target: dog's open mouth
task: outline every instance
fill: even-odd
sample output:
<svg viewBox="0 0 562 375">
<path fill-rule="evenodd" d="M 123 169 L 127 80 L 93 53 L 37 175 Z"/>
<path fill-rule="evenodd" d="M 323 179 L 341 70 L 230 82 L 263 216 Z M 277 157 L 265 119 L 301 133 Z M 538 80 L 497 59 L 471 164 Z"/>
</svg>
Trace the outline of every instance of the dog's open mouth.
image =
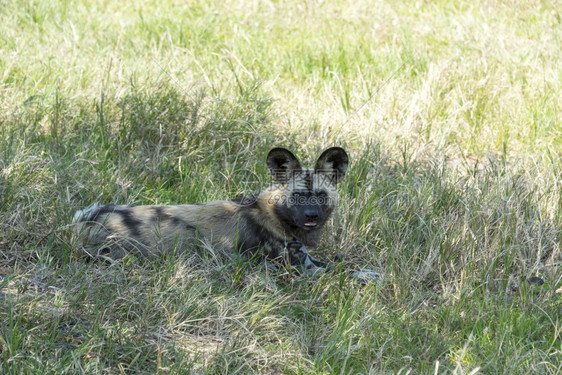
<svg viewBox="0 0 562 375">
<path fill-rule="evenodd" d="M 317 223 L 315 222 L 305 222 L 304 225 L 306 227 L 313 228 L 311 227 L 316 227 L 317 225 Z"/>
</svg>

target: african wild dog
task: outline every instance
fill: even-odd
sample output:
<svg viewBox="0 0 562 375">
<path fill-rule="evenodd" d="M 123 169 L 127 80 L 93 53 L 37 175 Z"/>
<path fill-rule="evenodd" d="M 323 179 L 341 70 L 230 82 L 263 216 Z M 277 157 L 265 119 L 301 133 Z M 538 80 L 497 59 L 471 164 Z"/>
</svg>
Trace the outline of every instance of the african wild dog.
<svg viewBox="0 0 562 375">
<path fill-rule="evenodd" d="M 313 169 L 303 169 L 298 159 L 289 151 L 283 148 L 273 148 L 266 158 L 271 175 L 277 184 L 250 198 L 227 201 L 213 201 L 203 205 L 141 206 L 113 205 L 94 205 L 77 212 L 74 217 L 74 234 L 83 251 L 93 256 L 101 255 L 114 259 L 122 258 L 130 251 L 138 251 L 147 256 L 160 253 L 175 246 L 198 239 L 206 241 L 215 249 L 230 251 L 234 250 L 252 257 L 257 255 L 271 262 L 281 261 L 285 264 L 297 266 L 309 273 L 315 273 L 327 269 L 331 264 L 313 258 L 305 248 L 318 246 L 326 222 L 335 206 L 338 196 L 335 186 L 343 177 L 348 166 L 348 156 L 342 148 L 332 147 L 322 153 Z M 357 269 L 353 276 L 366 280 L 376 280 L 380 275 L 374 271 Z"/>
</svg>

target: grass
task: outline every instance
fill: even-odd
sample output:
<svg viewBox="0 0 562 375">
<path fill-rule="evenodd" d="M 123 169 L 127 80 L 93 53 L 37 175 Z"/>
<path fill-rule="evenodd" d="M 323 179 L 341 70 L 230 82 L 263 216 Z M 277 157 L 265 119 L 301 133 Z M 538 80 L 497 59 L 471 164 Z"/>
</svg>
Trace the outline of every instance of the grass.
<svg viewBox="0 0 562 375">
<path fill-rule="evenodd" d="M 103 1 L 3 1 L 0 9 L 0 374 L 92 373 L 301 374 L 455 373 L 556 374 L 562 372 L 562 196 L 562 125 L 561 16 L 558 2 L 373 2 L 361 1 L 253 2 L 246 0 L 222 2 L 135 1 L 125 4 Z M 339 188 L 342 199 L 321 247 L 313 253 L 327 259 L 341 252 L 363 266 L 383 271 L 386 278 L 376 285 L 359 286 L 339 274 L 284 280 L 264 267 L 250 268 L 217 255 L 211 250 L 171 254 L 150 264 L 131 257 L 117 263 L 89 262 L 75 254 L 70 243 L 70 221 L 75 210 L 93 203 L 167 204 L 196 203 L 256 192 L 267 175 L 264 159 L 268 149 L 282 144 L 310 162 L 328 145 L 344 146 L 352 156 L 351 168 Z"/>
</svg>

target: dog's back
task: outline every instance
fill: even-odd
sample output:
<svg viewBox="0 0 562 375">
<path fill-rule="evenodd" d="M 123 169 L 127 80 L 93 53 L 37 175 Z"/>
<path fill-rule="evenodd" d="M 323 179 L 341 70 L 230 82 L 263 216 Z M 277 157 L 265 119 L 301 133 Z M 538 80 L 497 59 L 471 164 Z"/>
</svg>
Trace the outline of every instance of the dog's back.
<svg viewBox="0 0 562 375">
<path fill-rule="evenodd" d="M 83 210 L 78 211 L 74 216 L 74 230 L 76 242 L 87 253 L 94 256 L 104 255 L 117 260 L 132 251 L 138 251 L 144 255 L 156 255 L 173 247 L 182 247 L 194 242 L 198 238 L 209 240 L 213 246 L 223 248 L 230 248 L 234 246 L 232 239 L 234 235 L 234 224 L 240 205 L 227 201 L 217 201 L 202 205 L 177 205 L 161 206 L 157 205 L 135 206 L 109 204 L 105 205 L 93 205 Z"/>
</svg>

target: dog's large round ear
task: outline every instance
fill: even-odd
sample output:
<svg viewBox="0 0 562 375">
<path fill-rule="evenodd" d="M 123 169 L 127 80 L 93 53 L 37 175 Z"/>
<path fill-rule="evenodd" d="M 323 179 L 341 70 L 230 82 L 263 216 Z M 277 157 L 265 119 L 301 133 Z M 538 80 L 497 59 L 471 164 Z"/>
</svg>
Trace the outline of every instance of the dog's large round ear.
<svg viewBox="0 0 562 375">
<path fill-rule="evenodd" d="M 274 148 L 269 152 L 266 160 L 270 172 L 275 181 L 282 183 L 286 183 L 293 175 L 293 174 L 302 170 L 299 160 L 289 150 L 282 148 Z"/>
<path fill-rule="evenodd" d="M 349 161 L 348 155 L 344 149 L 339 147 L 333 147 L 324 151 L 317 160 L 315 167 L 315 172 L 323 174 L 327 176 L 333 184 L 336 184 L 342 180 L 348 167 Z"/>
</svg>

